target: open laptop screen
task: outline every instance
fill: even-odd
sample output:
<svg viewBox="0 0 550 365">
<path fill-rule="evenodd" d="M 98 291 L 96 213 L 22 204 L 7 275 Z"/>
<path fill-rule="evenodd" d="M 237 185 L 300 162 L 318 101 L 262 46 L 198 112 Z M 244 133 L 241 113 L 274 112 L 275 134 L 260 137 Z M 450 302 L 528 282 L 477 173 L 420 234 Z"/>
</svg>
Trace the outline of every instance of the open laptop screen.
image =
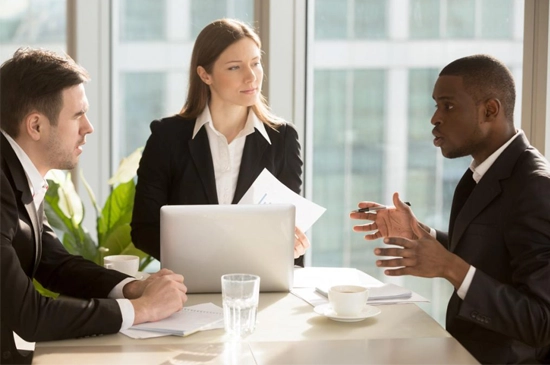
<svg viewBox="0 0 550 365">
<path fill-rule="evenodd" d="M 294 260 L 293 256 L 295 215 L 295 206 L 288 204 L 274 204 L 270 205 L 196 205 L 162 206 L 160 217 L 160 232 L 161 266 L 183 275 L 189 293 L 221 293 L 221 276 L 230 273 L 248 273 L 260 276 L 260 291 L 265 292 L 289 291 L 292 287 Z"/>
</svg>

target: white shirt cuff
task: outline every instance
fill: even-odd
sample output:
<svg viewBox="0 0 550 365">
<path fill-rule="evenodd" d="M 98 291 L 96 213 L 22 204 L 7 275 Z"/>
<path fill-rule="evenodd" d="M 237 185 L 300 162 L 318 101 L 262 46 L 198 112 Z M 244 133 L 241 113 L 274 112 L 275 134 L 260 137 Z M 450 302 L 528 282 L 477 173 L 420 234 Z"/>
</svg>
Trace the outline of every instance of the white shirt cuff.
<svg viewBox="0 0 550 365">
<path fill-rule="evenodd" d="M 474 276 L 476 269 L 475 267 L 470 265 L 469 269 L 461 285 L 457 291 L 457 294 L 463 301 L 468 291 Z"/>
<path fill-rule="evenodd" d="M 428 228 L 430 228 L 430 232 L 429 233 L 432 237 L 437 238 L 437 233 L 435 229 L 430 227 Z"/>
<path fill-rule="evenodd" d="M 124 298 L 123 291 L 124 286 L 130 282 L 137 280 L 134 278 L 127 278 L 123 280 L 112 289 L 108 295 L 108 299 L 109 298 L 113 299 Z"/>
<path fill-rule="evenodd" d="M 122 320 L 123 318 L 122 324 L 120 330 L 125 330 L 129 328 L 133 325 L 135 317 L 135 313 L 134 308 L 130 300 L 126 299 L 116 299 L 116 300 L 119 305 L 122 315 Z"/>
</svg>

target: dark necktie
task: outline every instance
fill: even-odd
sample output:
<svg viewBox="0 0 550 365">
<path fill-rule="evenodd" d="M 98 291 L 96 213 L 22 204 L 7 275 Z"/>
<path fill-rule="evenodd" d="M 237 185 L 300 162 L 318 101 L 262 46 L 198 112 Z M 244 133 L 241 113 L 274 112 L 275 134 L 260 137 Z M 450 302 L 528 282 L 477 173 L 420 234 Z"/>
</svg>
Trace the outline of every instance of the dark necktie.
<svg viewBox="0 0 550 365">
<path fill-rule="evenodd" d="M 452 239 L 453 230 L 456 218 L 470 195 L 476 184 L 475 180 L 473 178 L 473 174 L 472 170 L 468 168 L 459 182 L 455 190 L 451 210 L 448 235 L 449 239 L 449 245 Z"/>
</svg>

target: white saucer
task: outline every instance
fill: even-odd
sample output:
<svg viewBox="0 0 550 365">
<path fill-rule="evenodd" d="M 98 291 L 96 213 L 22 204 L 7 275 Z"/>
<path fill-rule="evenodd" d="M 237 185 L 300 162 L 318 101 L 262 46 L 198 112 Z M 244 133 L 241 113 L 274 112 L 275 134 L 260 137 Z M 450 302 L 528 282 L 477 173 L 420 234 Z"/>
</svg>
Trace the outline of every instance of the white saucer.
<svg viewBox="0 0 550 365">
<path fill-rule="evenodd" d="M 366 305 L 362 312 L 356 316 L 340 316 L 335 313 L 329 303 L 325 304 L 319 305 L 314 308 L 315 312 L 319 314 L 327 317 L 333 320 L 343 322 L 356 322 L 364 320 L 364 319 L 378 315 L 382 311 L 378 308 L 373 306 Z"/>
<path fill-rule="evenodd" d="M 145 272 L 138 271 L 138 272 L 134 277 L 139 280 L 144 280 L 148 278 L 151 275 Z"/>
</svg>

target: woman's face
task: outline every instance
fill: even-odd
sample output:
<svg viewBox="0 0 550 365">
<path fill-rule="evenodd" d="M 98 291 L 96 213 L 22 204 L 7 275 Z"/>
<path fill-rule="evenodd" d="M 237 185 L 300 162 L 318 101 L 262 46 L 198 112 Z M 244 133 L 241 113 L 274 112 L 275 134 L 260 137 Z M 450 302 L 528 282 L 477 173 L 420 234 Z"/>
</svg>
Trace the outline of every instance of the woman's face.
<svg viewBox="0 0 550 365">
<path fill-rule="evenodd" d="M 210 87 L 211 93 L 211 99 L 209 103 L 223 106 L 223 104 L 247 107 L 254 105 L 258 100 L 261 90 L 263 75 L 263 69 L 261 63 L 261 50 L 252 39 L 245 37 L 226 48 L 214 63 L 211 74 L 208 74 L 202 66 L 197 67 L 197 71 L 202 80 Z"/>
</svg>

